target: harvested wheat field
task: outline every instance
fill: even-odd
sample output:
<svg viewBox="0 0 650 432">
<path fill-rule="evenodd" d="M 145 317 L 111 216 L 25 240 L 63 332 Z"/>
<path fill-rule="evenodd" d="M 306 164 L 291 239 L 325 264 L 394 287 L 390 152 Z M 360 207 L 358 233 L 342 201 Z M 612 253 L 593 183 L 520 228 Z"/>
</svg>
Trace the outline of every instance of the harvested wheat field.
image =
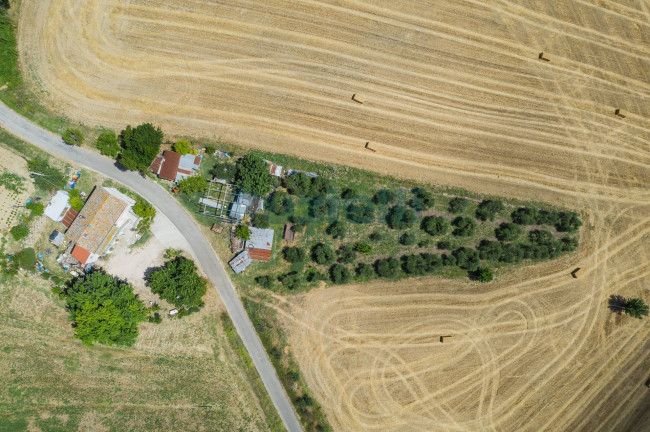
<svg viewBox="0 0 650 432">
<path fill-rule="evenodd" d="M 580 211 L 584 219 L 579 253 L 553 262 L 499 272 L 496 281 L 488 285 L 433 279 L 325 289 L 290 299 L 291 307 L 278 306 L 305 378 L 337 430 L 454 430 L 555 431 L 641 430 L 649 422 L 650 391 L 643 386 L 650 369 L 648 322 L 613 315 L 606 309 L 609 294 L 650 298 L 650 7 L 647 2 L 531 1 L 280 1 L 134 0 L 126 1 L 22 0 L 19 42 L 23 69 L 51 106 L 76 120 L 118 128 L 146 120 L 160 124 L 168 133 L 220 138 L 241 144 L 492 194 L 561 204 Z M 569 276 L 574 267 L 582 267 L 578 280 Z M 614 109 L 622 108 L 626 118 L 616 117 Z M 376 153 L 363 149 L 368 140 Z M 356 92 L 365 103 L 351 100 Z"/>
</svg>

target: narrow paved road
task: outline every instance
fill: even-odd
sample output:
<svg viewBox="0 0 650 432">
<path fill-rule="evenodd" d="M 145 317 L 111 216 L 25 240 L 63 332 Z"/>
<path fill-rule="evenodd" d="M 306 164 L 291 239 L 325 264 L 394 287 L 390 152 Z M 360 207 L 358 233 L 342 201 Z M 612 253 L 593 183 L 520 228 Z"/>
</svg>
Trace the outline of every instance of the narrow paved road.
<svg viewBox="0 0 650 432">
<path fill-rule="evenodd" d="M 32 123 L 16 113 L 0 101 L 0 126 L 20 138 L 41 148 L 45 151 L 97 172 L 118 182 L 135 191 L 168 217 L 186 239 L 198 260 L 198 264 L 216 288 L 266 388 L 288 431 L 303 431 L 291 404 L 243 306 L 239 299 L 223 265 L 187 211 L 179 205 L 169 193 L 156 183 L 134 172 L 123 172 L 115 166 L 114 161 L 88 150 L 66 145 L 61 138 Z"/>
</svg>

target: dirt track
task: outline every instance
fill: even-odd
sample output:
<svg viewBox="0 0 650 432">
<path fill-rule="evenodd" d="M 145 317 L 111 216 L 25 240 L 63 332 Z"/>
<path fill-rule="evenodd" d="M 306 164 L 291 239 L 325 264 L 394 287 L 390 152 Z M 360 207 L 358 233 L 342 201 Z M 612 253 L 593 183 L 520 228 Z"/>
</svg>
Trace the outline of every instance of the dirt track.
<svg viewBox="0 0 650 432">
<path fill-rule="evenodd" d="M 486 286 L 438 279 L 317 291 L 295 301 L 286 318 L 293 328 L 292 342 L 305 376 L 338 430 L 609 430 L 631 428 L 650 403 L 650 393 L 642 386 L 649 369 L 649 322 L 615 317 L 605 309 L 611 293 L 650 297 L 650 6 L 642 2 L 610 2 L 595 6 L 581 0 L 556 2 L 460 1 L 449 2 L 339 1 L 127 1 L 23 0 L 19 42 L 26 75 L 45 90 L 50 103 L 74 119 L 116 127 L 144 120 L 160 123 L 167 132 L 218 137 L 239 143 L 492 194 L 560 203 L 584 212 L 586 222 L 577 256 L 500 275 L 496 283 Z M 451 344 L 440 344 L 437 337 L 447 332 L 456 336 Z M 585 272 L 577 281 L 567 274 L 577 265 Z M 361 93 L 367 101 L 362 106 L 350 100 L 352 93 Z M 625 120 L 612 115 L 616 106 L 626 110 Z M 377 153 L 362 149 L 369 140 Z M 551 62 L 536 59 L 543 50 Z"/>
</svg>

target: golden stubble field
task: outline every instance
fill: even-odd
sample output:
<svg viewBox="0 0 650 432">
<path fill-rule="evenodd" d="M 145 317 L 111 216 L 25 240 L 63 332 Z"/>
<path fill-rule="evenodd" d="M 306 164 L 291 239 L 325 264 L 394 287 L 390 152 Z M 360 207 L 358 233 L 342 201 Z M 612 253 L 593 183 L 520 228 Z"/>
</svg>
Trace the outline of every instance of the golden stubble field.
<svg viewBox="0 0 650 432">
<path fill-rule="evenodd" d="M 499 273 L 496 281 L 488 285 L 432 279 L 326 289 L 289 299 L 290 307 L 277 306 L 290 331 L 291 344 L 307 381 L 337 430 L 585 430 L 637 430 L 649 421 L 650 392 L 643 386 L 650 369 L 648 322 L 612 315 L 606 308 L 609 294 L 650 297 L 650 6 L 645 1 L 407 1 L 153 1 L 22 0 L 19 36 L 23 70 L 50 105 L 76 120 L 118 128 L 129 122 L 154 121 L 171 134 L 216 137 L 240 144 L 354 166 L 423 181 L 467 188 L 476 192 L 549 202 L 579 210 L 585 219 L 579 253 L 557 261 Z M 439 344 L 438 337 L 446 332 L 455 336 L 450 344 Z M 568 273 L 577 265 L 584 270 L 576 281 Z M 363 106 L 350 100 L 354 92 L 366 98 Z M 624 120 L 613 115 L 618 106 L 628 114 Z M 551 62 L 536 59 L 543 50 Z M 367 140 L 377 153 L 362 149 Z"/>
</svg>

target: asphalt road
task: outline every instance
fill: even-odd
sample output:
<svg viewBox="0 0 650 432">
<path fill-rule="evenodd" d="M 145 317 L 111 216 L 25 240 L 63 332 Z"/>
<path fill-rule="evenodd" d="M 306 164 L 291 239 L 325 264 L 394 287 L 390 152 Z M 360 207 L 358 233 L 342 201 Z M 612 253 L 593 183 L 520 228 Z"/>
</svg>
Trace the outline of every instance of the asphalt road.
<svg viewBox="0 0 650 432">
<path fill-rule="evenodd" d="M 293 432 L 302 430 L 293 408 L 250 320 L 223 265 L 187 211 L 179 205 L 165 189 L 155 182 L 136 173 L 118 169 L 113 160 L 85 149 L 66 145 L 60 137 L 30 122 L 0 102 L 0 126 L 23 140 L 33 144 L 47 152 L 99 173 L 120 183 L 136 192 L 156 207 L 158 211 L 164 213 L 186 239 L 198 261 L 199 266 L 216 288 L 274 404 L 288 431 Z"/>
</svg>

